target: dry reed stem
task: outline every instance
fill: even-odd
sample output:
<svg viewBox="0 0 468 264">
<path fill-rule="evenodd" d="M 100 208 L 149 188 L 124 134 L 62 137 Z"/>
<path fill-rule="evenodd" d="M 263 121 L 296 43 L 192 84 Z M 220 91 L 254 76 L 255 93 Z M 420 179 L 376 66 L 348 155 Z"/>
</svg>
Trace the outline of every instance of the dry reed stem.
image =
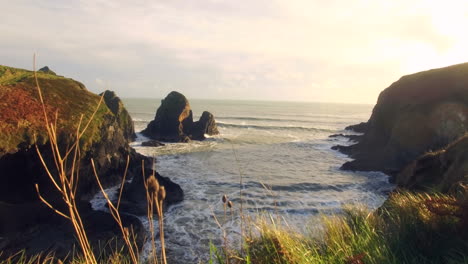
<svg viewBox="0 0 468 264">
<path fill-rule="evenodd" d="M 50 143 L 53 158 L 58 175 L 56 179 L 52 174 L 43 157 L 36 143 L 36 149 L 42 164 L 44 167 L 47 175 L 53 184 L 54 187 L 58 190 L 67 206 L 68 210 L 68 215 L 56 209 L 40 194 L 38 185 L 35 186 L 40 200 L 57 213 L 67 219 L 72 223 L 86 263 L 91 264 L 96 264 L 97 262 L 91 247 L 83 224 L 77 208 L 75 196 L 79 175 L 77 174 L 79 166 L 78 161 L 80 157 L 79 148 L 79 141 L 86 129 L 89 125 L 94 117 L 102 102 L 103 98 L 102 96 L 97 107 L 86 125 L 84 130 L 80 132 L 82 116 L 77 128 L 77 136 L 76 140 L 70 149 L 63 156 L 60 152 L 57 134 L 57 126 L 58 112 L 56 114 L 54 123 L 49 122 L 44 101 L 38 79 L 36 69 L 36 58 L 34 54 L 34 61 L 33 65 L 35 82 L 39 97 L 42 107 L 45 120 L 45 126 Z M 70 177 L 67 177 L 67 167 L 68 155 L 74 151 L 74 156 L 72 162 L 72 166 L 70 170 Z"/>
<path fill-rule="evenodd" d="M 160 186 L 155 186 L 156 179 L 154 177 L 154 173 L 153 171 L 153 175 L 146 180 L 145 179 L 144 173 L 142 173 L 144 186 L 146 191 L 147 205 L 147 215 L 149 226 L 152 244 L 152 254 L 153 264 L 157 264 L 158 263 L 155 243 L 154 226 L 153 218 L 154 200 L 153 198 L 156 191 L 158 191 L 159 187 Z M 149 185 L 154 185 L 150 188 Z M 142 170 L 144 170 L 143 167 Z"/>
<path fill-rule="evenodd" d="M 243 187 L 243 173 L 242 169 L 240 165 L 240 161 L 236 151 L 235 150 L 233 145 L 232 144 L 232 148 L 236 162 L 236 163 L 238 167 L 240 182 L 239 187 L 240 195 L 239 193 L 240 199 L 240 205 L 239 209 L 240 215 L 240 230 L 241 230 L 240 234 L 241 254 L 243 254 L 243 248 L 242 246 L 244 237 L 243 218 L 244 218 L 243 211 L 243 191 L 242 193 Z"/>
<path fill-rule="evenodd" d="M 158 180 L 156 179 L 155 170 L 152 171 L 152 175 L 146 179 L 144 171 L 144 159 L 142 162 L 142 172 L 143 180 L 146 192 L 148 210 L 147 208 L 147 215 L 149 222 L 149 226 L 151 235 L 152 243 L 152 256 L 154 263 L 158 263 L 156 249 L 155 244 L 154 227 L 153 220 L 154 208 L 156 208 L 156 212 L 158 216 L 158 224 L 160 233 L 161 251 L 161 255 L 160 259 L 161 263 L 167 264 L 167 259 L 165 250 L 164 229 L 164 221 L 163 206 L 163 202 L 166 196 L 165 187 L 159 184 Z"/>
<path fill-rule="evenodd" d="M 132 235 L 128 230 L 128 228 L 124 227 L 118 208 L 114 205 L 109 197 L 99 179 L 95 164 L 93 159 L 91 159 L 91 163 L 96 180 L 101 191 L 109 206 L 109 211 L 119 227 L 121 231 L 124 241 L 128 248 L 131 259 L 134 264 L 139 264 L 139 253 L 138 248 L 136 244 L 136 238 L 132 229 Z M 125 183 L 123 180 L 121 190 L 122 190 Z M 118 200 L 116 204 L 120 204 L 120 200 Z M 119 195 L 119 199 L 122 197 Z"/>
</svg>

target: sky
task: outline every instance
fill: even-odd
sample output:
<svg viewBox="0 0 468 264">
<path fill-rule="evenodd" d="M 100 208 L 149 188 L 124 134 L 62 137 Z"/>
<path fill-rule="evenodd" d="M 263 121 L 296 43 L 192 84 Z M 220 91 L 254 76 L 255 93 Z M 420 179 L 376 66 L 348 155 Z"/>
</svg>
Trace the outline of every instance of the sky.
<svg viewBox="0 0 468 264">
<path fill-rule="evenodd" d="M 43 0 L 0 0 L 2 8 L 0 19 L 0 64 L 19 68 L 32 69 L 33 54 L 37 54 L 37 67 L 48 66 L 57 73 L 82 82 L 94 93 L 108 89 L 113 90 L 121 97 L 161 98 L 174 90 L 181 92 L 189 98 L 211 99 L 301 101 L 355 103 L 375 103 L 380 92 L 404 75 L 468 61 L 468 1 L 394 0 L 389 1 L 369 0 L 138 0 L 131 1 L 117 0 Z"/>
</svg>

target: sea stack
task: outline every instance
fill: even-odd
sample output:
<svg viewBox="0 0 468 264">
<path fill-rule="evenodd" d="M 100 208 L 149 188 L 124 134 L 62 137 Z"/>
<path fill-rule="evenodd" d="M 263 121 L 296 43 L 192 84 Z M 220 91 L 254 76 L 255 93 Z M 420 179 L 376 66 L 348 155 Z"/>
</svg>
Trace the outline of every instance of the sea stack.
<svg viewBox="0 0 468 264">
<path fill-rule="evenodd" d="M 199 121 L 193 123 L 193 115 L 188 101 L 185 96 L 178 92 L 172 91 L 161 101 L 161 105 L 158 109 L 156 113 L 155 119 L 148 124 L 147 128 L 142 131 L 142 134 L 152 139 L 171 142 L 187 142 L 191 140 L 201 140 L 205 139 L 205 134 L 210 135 L 214 135 L 219 134 L 214 117 L 211 113 L 204 111 Z"/>
</svg>

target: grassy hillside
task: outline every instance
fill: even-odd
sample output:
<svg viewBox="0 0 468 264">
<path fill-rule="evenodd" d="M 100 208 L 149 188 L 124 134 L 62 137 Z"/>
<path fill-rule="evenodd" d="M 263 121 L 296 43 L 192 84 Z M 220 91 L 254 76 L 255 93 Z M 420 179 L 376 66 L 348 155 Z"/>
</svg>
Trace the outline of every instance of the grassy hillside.
<svg viewBox="0 0 468 264">
<path fill-rule="evenodd" d="M 6 153 L 14 153 L 19 148 L 33 144 L 35 137 L 41 142 L 47 141 L 44 125 L 45 121 L 34 79 L 34 72 L 4 66 L 0 66 L 0 131 L 0 157 Z M 75 132 L 82 114 L 89 118 L 99 103 L 99 96 L 87 91 L 83 84 L 71 79 L 48 73 L 37 72 L 38 80 L 42 90 L 49 120 L 54 121 L 57 113 L 58 117 L 57 125 L 63 139 Z M 110 113 L 108 107 L 103 103 L 83 139 L 83 148 L 86 148 L 99 139 L 99 125 L 106 114 Z"/>
</svg>

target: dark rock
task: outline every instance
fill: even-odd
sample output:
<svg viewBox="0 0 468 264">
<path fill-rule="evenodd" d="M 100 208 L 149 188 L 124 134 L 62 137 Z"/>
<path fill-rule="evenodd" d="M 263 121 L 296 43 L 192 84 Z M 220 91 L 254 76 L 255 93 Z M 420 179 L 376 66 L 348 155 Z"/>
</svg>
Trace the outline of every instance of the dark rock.
<svg viewBox="0 0 468 264">
<path fill-rule="evenodd" d="M 153 140 L 149 140 L 151 141 L 146 141 L 142 143 L 142 146 L 157 147 L 164 146 L 166 145 L 160 142 L 161 141 Z"/>
<path fill-rule="evenodd" d="M 198 140 L 202 140 L 205 139 L 205 134 L 210 135 L 215 135 L 219 134 L 214 117 L 210 112 L 204 111 L 199 121 L 195 122 L 193 126 L 192 135 L 192 139 Z"/>
<path fill-rule="evenodd" d="M 444 149 L 438 151 L 425 153 L 412 162 L 401 171 L 396 177 L 396 182 L 399 187 L 403 187 L 412 190 L 425 190 L 445 192 L 451 191 L 461 183 L 468 184 L 468 134 L 452 143 Z"/>
<path fill-rule="evenodd" d="M 161 176 L 158 172 L 153 172 L 152 167 L 153 161 L 149 158 L 144 157 L 145 169 L 143 174 L 141 167 L 136 167 L 132 173 L 139 176 L 132 179 L 131 183 L 124 186 L 123 195 L 122 193 L 121 211 L 124 212 L 136 215 L 146 215 L 147 210 L 146 199 L 146 191 L 143 179 L 143 175 L 145 175 L 145 180 L 149 177 L 154 174 L 160 185 L 165 187 L 167 195 L 164 201 L 164 207 L 167 208 L 168 206 L 182 201 L 184 197 L 183 191 L 179 185 L 172 182 L 169 178 Z"/>
<path fill-rule="evenodd" d="M 348 126 L 344 129 L 352 131 L 359 133 L 365 133 L 368 127 L 368 123 L 366 122 L 361 122 L 361 123 L 354 125 L 353 125 Z"/>
<path fill-rule="evenodd" d="M 0 211 L 9 215 L 21 215 L 37 222 L 32 225 L 24 219 L 17 217 L 13 218 L 17 221 L 22 221 L 21 232 L 12 232 L 12 230 L 7 230 L 10 232 L 1 234 L 4 240 L 8 242 L 0 245 L 0 251 L 4 253 L 0 256 L 0 260 L 17 253 L 21 250 L 25 250 L 25 255 L 30 256 L 40 254 L 46 255 L 50 253 L 55 255 L 55 257 L 63 259 L 69 255 L 71 249 L 79 247 L 72 224 L 66 219 L 54 213 L 49 209 L 42 205 L 7 205 L 1 202 Z M 124 248 L 124 241 L 123 241 L 120 228 L 110 214 L 104 212 L 91 210 L 90 205 L 86 206 L 80 206 L 80 214 L 91 245 L 95 252 L 96 256 L 104 257 L 113 253 L 116 248 Z M 145 236 L 145 230 L 138 218 L 130 215 L 121 214 L 121 217 L 124 227 L 132 228 L 137 237 L 136 243 L 140 249 L 143 244 L 143 240 Z M 12 220 L 5 228 L 19 228 L 18 224 Z M 30 208 L 32 211 L 25 210 Z"/>
<path fill-rule="evenodd" d="M 142 131 L 142 134 L 152 139 L 173 142 L 189 142 L 191 139 L 200 140 L 204 139 L 204 133 L 211 135 L 219 134 L 213 115 L 208 112 L 204 112 L 199 122 L 193 122 L 193 115 L 188 101 L 185 96 L 177 92 L 173 91 L 166 98 L 161 101 L 161 105 L 158 109 L 156 113 L 155 119 L 148 124 L 147 128 Z"/>
<path fill-rule="evenodd" d="M 38 70 L 38 72 L 43 72 L 49 74 L 56 75 L 56 73 L 51 70 L 48 66 L 45 66 Z"/>
<path fill-rule="evenodd" d="M 117 123 L 119 124 L 118 128 L 121 128 L 125 138 L 130 141 L 133 141 L 136 137 L 134 130 L 133 122 L 130 115 L 124 106 L 122 101 L 120 99 L 115 93 L 116 92 L 106 90 L 105 92 L 100 94 L 101 97 L 104 93 L 104 101 L 107 106 L 112 112 L 116 118 Z"/>
<path fill-rule="evenodd" d="M 158 140 L 174 142 L 179 142 L 191 128 L 193 124 L 192 112 L 188 100 L 181 94 L 177 92 L 171 92 L 166 98 L 161 101 L 161 105 L 158 109 L 154 120 L 149 123 L 146 129 L 141 133 L 153 139 Z"/>
<path fill-rule="evenodd" d="M 334 134 L 329 136 L 329 138 L 336 138 L 341 137 L 346 138 L 351 141 L 360 141 L 358 140 L 362 139 L 363 135 L 350 135 L 339 133 L 341 134 Z M 331 148 L 333 149 L 337 149 L 343 146 L 335 146 Z"/>
<path fill-rule="evenodd" d="M 356 127 L 350 127 L 355 131 L 365 132 L 363 136 L 356 145 L 336 148 L 351 156 L 355 160 L 343 165 L 343 169 L 372 170 L 397 173 L 416 158 L 426 152 L 442 148 L 465 133 L 468 127 L 468 63 L 427 71 L 405 76 L 383 91 L 380 95 L 371 117 L 366 125 L 360 124 Z"/>
</svg>

